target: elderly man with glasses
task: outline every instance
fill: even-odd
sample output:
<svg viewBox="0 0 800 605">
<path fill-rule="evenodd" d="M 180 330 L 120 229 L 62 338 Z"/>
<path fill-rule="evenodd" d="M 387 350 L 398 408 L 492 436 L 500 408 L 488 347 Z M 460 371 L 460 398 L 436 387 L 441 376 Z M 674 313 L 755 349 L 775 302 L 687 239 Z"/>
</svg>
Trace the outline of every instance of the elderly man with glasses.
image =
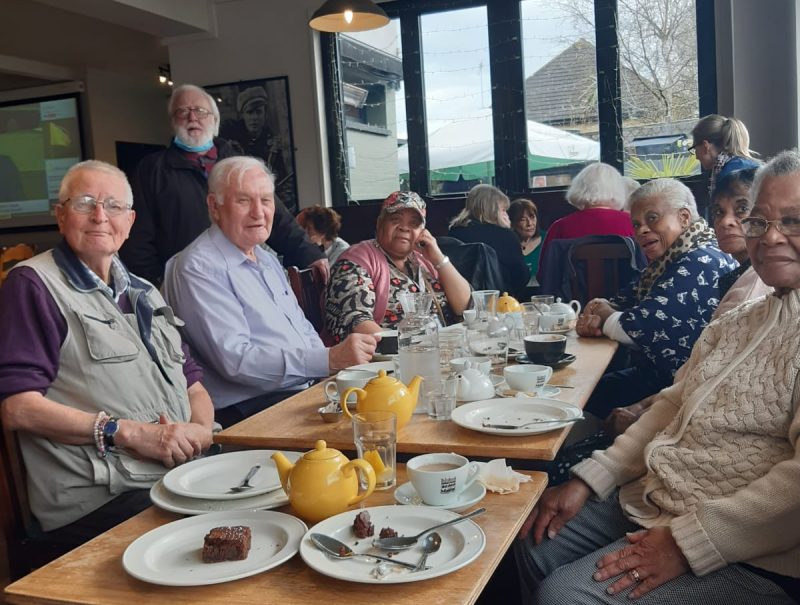
<svg viewBox="0 0 800 605">
<path fill-rule="evenodd" d="M 149 489 L 169 468 L 198 456 L 212 444 L 213 405 L 200 381 L 201 370 L 185 352 L 177 327 L 181 324 L 154 286 L 130 273 L 116 255 L 134 221 L 131 189 L 123 172 L 107 163 L 87 160 L 72 167 L 63 178 L 55 213 L 63 240 L 56 248 L 14 266 L 0 292 L 0 400 L 3 428 L 17 432 L 26 468 L 30 507 L 43 532 L 30 538 L 41 541 L 41 550 L 61 554 L 149 506 Z"/>
<path fill-rule="evenodd" d="M 200 87 L 184 84 L 173 91 L 168 106 L 174 137 L 168 148 L 145 157 L 139 164 L 132 184 L 137 207 L 138 218 L 131 231 L 130 238 L 119 253 L 130 270 L 158 285 L 162 282 L 166 260 L 182 250 L 210 225 L 206 204 L 209 173 L 217 161 L 238 154 L 226 140 L 217 137 L 220 119 L 219 111 L 213 98 Z M 327 261 L 320 249 L 309 241 L 286 207 L 278 200 L 276 204 L 275 227 L 267 244 L 281 254 L 286 266 L 313 267 L 326 282 L 330 271 Z"/>
</svg>

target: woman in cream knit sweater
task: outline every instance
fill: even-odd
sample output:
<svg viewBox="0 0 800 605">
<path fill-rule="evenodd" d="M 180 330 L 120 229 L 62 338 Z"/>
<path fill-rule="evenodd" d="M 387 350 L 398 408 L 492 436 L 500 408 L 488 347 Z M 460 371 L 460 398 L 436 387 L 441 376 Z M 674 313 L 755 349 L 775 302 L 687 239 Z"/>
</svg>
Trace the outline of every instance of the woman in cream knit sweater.
<svg viewBox="0 0 800 605">
<path fill-rule="evenodd" d="M 684 370 L 683 378 L 657 395 L 654 405 L 605 451 L 598 451 L 572 469 L 573 480 L 546 491 L 521 531 L 517 554 L 525 589 L 537 593 L 539 603 L 593 604 L 626 602 L 629 596 L 648 603 L 790 604 L 800 588 L 800 287 L 800 152 L 783 152 L 758 172 L 751 194 L 756 204 L 743 224 L 754 269 L 776 294 L 750 302 L 712 323 L 700 337 Z"/>
</svg>

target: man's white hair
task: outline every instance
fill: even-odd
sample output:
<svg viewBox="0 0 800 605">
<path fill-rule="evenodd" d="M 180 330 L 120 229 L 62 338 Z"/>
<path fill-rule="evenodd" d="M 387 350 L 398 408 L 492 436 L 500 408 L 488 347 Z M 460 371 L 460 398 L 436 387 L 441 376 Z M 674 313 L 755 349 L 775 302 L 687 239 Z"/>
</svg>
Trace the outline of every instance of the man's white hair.
<svg viewBox="0 0 800 605">
<path fill-rule="evenodd" d="M 71 192 L 72 183 L 81 172 L 98 172 L 110 175 L 119 178 L 124 185 L 126 199 L 120 201 L 133 205 L 133 193 L 129 182 L 124 172 L 114 165 L 98 160 L 87 160 L 75 164 L 67 170 L 60 184 L 58 195 L 59 200 L 63 202 L 70 196 Z"/>
</svg>

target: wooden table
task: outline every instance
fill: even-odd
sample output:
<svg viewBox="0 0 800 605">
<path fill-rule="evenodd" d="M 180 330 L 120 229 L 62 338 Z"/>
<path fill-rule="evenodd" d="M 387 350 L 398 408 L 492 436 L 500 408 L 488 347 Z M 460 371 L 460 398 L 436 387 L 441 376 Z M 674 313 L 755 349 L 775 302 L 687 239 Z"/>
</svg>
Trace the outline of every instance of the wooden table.
<svg viewBox="0 0 800 605">
<path fill-rule="evenodd" d="M 126 605 L 133 603 L 166 603 L 170 605 L 219 605 L 224 602 L 239 605 L 307 605 L 341 603 L 352 605 L 443 603 L 452 604 L 472 604 L 477 599 L 546 485 L 546 474 L 531 472 L 533 481 L 521 484 L 520 492 L 503 495 L 489 493 L 481 503 L 489 512 L 474 519 L 486 533 L 486 549 L 477 560 L 460 570 L 438 578 L 400 585 L 357 584 L 323 576 L 309 568 L 298 555 L 282 565 L 249 578 L 217 585 L 194 587 L 170 587 L 148 584 L 129 576 L 122 567 L 122 553 L 132 541 L 153 528 L 181 517 L 153 507 L 7 587 L 5 595 L 8 603 L 23 605 L 41 604 Z M 373 494 L 366 502 L 371 506 L 393 503 L 393 489 Z M 398 480 L 403 483 L 406 479 L 404 467 L 398 467 Z"/>
<path fill-rule="evenodd" d="M 354 450 L 351 424 L 344 420 L 335 424 L 324 423 L 316 411 L 327 402 L 322 384 L 318 384 L 243 421 L 217 434 L 214 440 L 220 443 L 252 448 L 311 449 L 319 438 L 325 440 L 329 447 L 344 450 Z M 530 460 L 553 460 L 571 427 L 536 435 L 521 437 L 494 436 L 463 428 L 450 421 L 436 421 L 423 414 L 415 414 L 410 423 L 398 432 L 397 452 L 411 454 L 444 451 L 452 451 L 468 456 Z M 563 389 L 558 399 L 583 408 L 617 348 L 618 342 L 603 338 L 583 338 L 569 337 L 566 352 L 577 355 L 574 363 L 554 373 L 550 382 L 555 385 L 567 385 L 574 388 Z"/>
</svg>

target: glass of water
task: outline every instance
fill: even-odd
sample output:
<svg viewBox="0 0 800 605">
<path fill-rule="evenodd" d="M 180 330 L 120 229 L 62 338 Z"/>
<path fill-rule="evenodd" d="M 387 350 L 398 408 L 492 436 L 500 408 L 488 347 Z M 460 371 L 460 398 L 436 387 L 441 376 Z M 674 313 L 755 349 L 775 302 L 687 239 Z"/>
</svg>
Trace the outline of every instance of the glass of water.
<svg viewBox="0 0 800 605">
<path fill-rule="evenodd" d="M 458 379 L 454 377 L 442 377 L 438 391 L 433 395 L 431 409 L 428 414 L 430 418 L 438 420 L 449 420 L 455 408 Z"/>
<path fill-rule="evenodd" d="M 358 456 L 371 464 L 376 473 L 376 490 L 388 489 L 396 484 L 396 455 L 397 417 L 393 412 L 383 411 L 371 411 L 353 415 L 354 442 L 357 450 Z"/>
</svg>

